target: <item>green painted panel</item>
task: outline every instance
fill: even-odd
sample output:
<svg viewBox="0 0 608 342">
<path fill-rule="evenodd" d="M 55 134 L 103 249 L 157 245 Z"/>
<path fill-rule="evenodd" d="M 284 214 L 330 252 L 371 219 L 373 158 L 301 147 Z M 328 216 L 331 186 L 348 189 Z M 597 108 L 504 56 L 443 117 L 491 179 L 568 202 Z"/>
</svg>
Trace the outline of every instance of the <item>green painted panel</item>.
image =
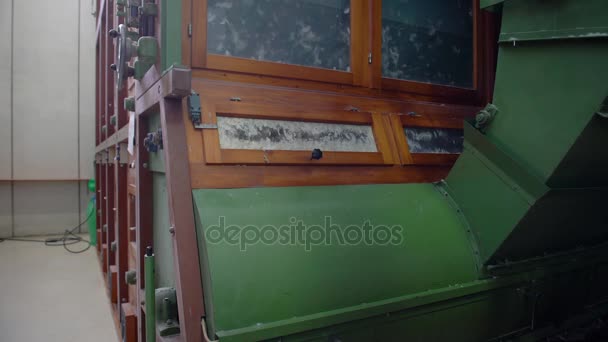
<svg viewBox="0 0 608 342">
<path fill-rule="evenodd" d="M 446 341 L 457 342 L 484 341 L 522 328 L 529 324 L 531 311 L 530 302 L 513 287 L 508 287 L 478 294 L 464 298 L 453 298 L 449 301 L 416 308 L 402 312 L 379 316 L 362 321 L 357 321 L 305 333 L 284 337 L 272 341 L 292 342 L 301 341 L 317 341 L 321 342 L 334 341 L 362 342 L 377 341 Z"/>
<path fill-rule="evenodd" d="M 595 114 L 608 94 L 605 82 L 608 77 L 608 42 L 604 39 L 569 39 L 565 40 L 542 40 L 512 44 L 502 44 L 500 48 L 494 100 L 499 112 L 487 131 L 487 136 L 509 155 L 549 185 L 556 187 L 588 186 L 593 182 L 606 182 L 604 177 L 593 175 L 592 167 L 579 167 L 586 164 L 595 168 L 602 167 L 607 171 L 608 156 L 594 148 L 595 153 L 586 151 L 593 144 L 608 144 L 608 127 L 605 123 L 595 122 Z M 504 4 L 502 33 L 507 34 L 512 30 L 550 29 L 549 23 L 555 21 L 555 25 L 566 27 L 577 25 L 593 29 L 600 17 L 605 25 L 608 19 L 608 1 L 560 1 L 558 6 L 554 2 L 540 1 L 520 1 L 510 0 Z M 555 11 L 545 12 L 541 9 L 551 6 L 562 9 L 558 17 Z M 562 164 L 566 159 L 575 160 L 579 168 L 563 167 L 573 163 Z M 581 16 L 580 10 L 584 7 L 586 11 L 594 11 L 589 18 Z M 582 147 L 576 149 L 577 155 L 567 155 L 579 143 Z"/>
<path fill-rule="evenodd" d="M 603 208 L 604 199 L 608 196 L 608 188 L 595 187 L 591 188 L 551 189 L 529 174 L 481 134 L 465 125 L 466 137 L 465 150 L 446 179 L 447 190 L 462 211 L 469 223 L 480 253 L 480 260 L 485 264 L 502 264 L 585 247 L 591 247 L 608 240 L 608 233 L 605 228 L 608 223 L 608 214 Z"/>
<path fill-rule="evenodd" d="M 486 166 L 489 162 L 476 155 L 474 148 L 465 143 L 465 150 L 454 166 L 447 179 L 450 194 L 458 204 L 471 226 L 478 245 L 481 260 L 485 261 L 491 258 L 495 252 L 529 208 L 530 204 L 522 194 L 513 190 L 513 186 Z"/>
<path fill-rule="evenodd" d="M 181 0 L 174 0 L 170 1 L 161 1 L 160 3 L 162 16 L 161 18 L 162 22 L 161 59 L 162 70 L 166 70 L 174 64 L 181 64 L 182 62 L 181 46 L 182 14 L 182 4 Z"/>
<path fill-rule="evenodd" d="M 156 287 L 175 287 L 174 274 L 175 272 L 174 267 L 172 238 L 169 229 L 170 225 L 168 207 L 168 203 L 165 174 L 155 172 L 152 174 L 153 194 L 153 237 L 155 260 L 155 277 Z"/>
<path fill-rule="evenodd" d="M 476 264 L 466 232 L 455 211 L 432 184 L 412 184 L 408 185 L 384 185 L 237 189 L 198 189 L 193 191 L 204 285 L 206 292 L 207 311 L 211 316 L 210 327 L 221 336 L 235 329 L 266 325 L 283 320 L 387 300 L 398 297 L 469 282 L 477 278 Z M 349 225 L 363 225 L 366 220 L 372 225 L 403 226 L 403 240 L 398 243 L 385 245 L 373 244 L 341 245 L 335 240 L 326 245 L 315 245 L 307 252 L 303 244 L 270 244 L 260 243 L 248 246 L 245 250 L 224 240 L 217 242 L 216 235 L 211 235 L 212 243 L 204 233 L 219 225 L 220 217 L 225 217 L 224 226 L 287 226 L 300 219 L 307 226 L 316 225 L 325 226 L 328 219 L 342 231 Z"/>
<path fill-rule="evenodd" d="M 506 0 L 480 0 L 480 8 L 485 9 L 491 11 L 497 10 L 497 8 L 501 7 L 502 3 Z M 496 6 L 499 5 L 500 3 L 500 6 Z"/>
<path fill-rule="evenodd" d="M 573 0 L 551 1 L 525 0 L 506 0 L 503 6 L 503 18 L 500 39 L 501 41 L 563 39 L 594 38 L 608 37 L 608 17 L 606 13 L 608 6 L 605 0 Z"/>
<path fill-rule="evenodd" d="M 608 239 L 605 229 L 608 219 L 600 204 L 606 196 L 608 157 L 604 150 L 608 142 L 608 120 L 601 114 L 608 92 L 605 80 L 608 76 L 608 44 L 606 39 L 595 39 L 608 29 L 608 2 L 601 0 L 577 1 L 506 0 L 503 4 L 501 35 L 494 100 L 499 112 L 482 134 L 465 124 L 465 151 L 447 178 L 448 191 L 462 210 L 476 239 L 483 263 L 487 265 L 499 264 L 503 266 L 514 260 L 525 260 L 592 246 Z"/>
</svg>

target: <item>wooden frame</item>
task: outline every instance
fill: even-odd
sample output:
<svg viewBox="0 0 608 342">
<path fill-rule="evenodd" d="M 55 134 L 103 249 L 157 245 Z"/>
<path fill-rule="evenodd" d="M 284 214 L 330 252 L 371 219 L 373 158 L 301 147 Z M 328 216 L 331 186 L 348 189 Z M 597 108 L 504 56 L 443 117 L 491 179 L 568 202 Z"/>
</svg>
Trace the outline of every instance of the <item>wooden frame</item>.
<svg viewBox="0 0 608 342">
<path fill-rule="evenodd" d="M 303 66 L 217 55 L 207 53 L 206 21 L 207 13 L 207 0 L 192 1 L 192 10 L 189 14 L 192 24 L 192 34 L 188 48 L 183 50 L 191 53 L 192 58 L 187 58 L 193 68 L 204 69 L 209 76 L 234 79 L 239 78 L 246 79 L 248 75 L 255 75 L 253 82 L 264 82 L 264 78 L 277 78 L 277 80 L 266 79 L 267 82 L 278 83 L 280 79 L 295 80 L 302 82 L 319 82 L 316 84 L 301 84 L 315 88 L 324 88 L 323 84 L 334 84 L 340 87 L 350 87 L 367 89 L 368 94 L 372 94 L 380 88 L 385 96 L 393 92 L 401 96 L 436 102 L 483 105 L 490 93 L 495 53 L 488 53 L 488 49 L 494 51 L 491 44 L 495 43 L 495 18 L 490 14 L 481 12 L 479 8 L 479 0 L 474 0 L 473 13 L 473 88 L 465 88 L 382 77 L 382 0 L 351 0 L 351 72 L 346 72 Z M 367 60 L 370 53 L 372 57 L 371 63 Z"/>
<path fill-rule="evenodd" d="M 364 76 L 367 63 L 367 54 L 370 37 L 368 14 L 368 0 L 351 0 L 351 32 L 350 61 L 351 71 L 343 71 L 267 61 L 262 61 L 236 57 L 211 54 L 207 52 L 207 0 L 192 2 L 192 20 L 193 24 L 192 37 L 192 67 L 252 74 L 253 69 L 255 74 L 279 77 L 283 77 L 349 85 L 367 83 Z"/>
<path fill-rule="evenodd" d="M 404 130 L 405 127 L 449 128 L 450 129 L 463 129 L 463 123 L 462 118 L 431 118 L 408 114 L 403 115 L 393 114 L 390 117 L 393 134 L 395 138 L 399 155 L 401 159 L 402 165 L 439 165 L 450 166 L 454 164 L 460 154 L 446 154 L 424 153 L 411 153 L 409 147 L 407 139 Z"/>
<path fill-rule="evenodd" d="M 231 103 L 212 106 L 208 105 L 202 116 L 202 124 L 215 128 L 206 128 L 201 130 L 204 149 L 205 161 L 209 164 L 229 164 L 316 165 L 391 165 L 395 163 L 391 150 L 388 135 L 390 131 L 386 125 L 381 113 L 355 112 L 323 111 L 284 110 L 271 106 Z M 217 124 L 217 116 L 292 121 L 322 123 L 334 123 L 371 126 L 378 152 L 343 152 L 323 151 L 323 158 L 319 160 L 311 160 L 311 151 L 263 150 L 231 149 L 221 149 Z"/>
<path fill-rule="evenodd" d="M 202 339 L 202 332 L 200 328 L 200 320 L 205 314 L 199 263 L 199 259 L 190 183 L 184 180 L 190 179 L 188 155 L 183 152 L 188 150 L 185 129 L 186 124 L 183 119 L 182 99 L 191 92 L 191 75 L 190 70 L 173 67 L 161 76 L 153 66 L 136 86 L 137 144 L 137 194 L 136 198 L 137 212 L 137 231 L 139 266 L 143 268 L 143 247 L 145 243 L 152 244 L 152 204 L 151 171 L 147 168 L 148 154 L 144 146 L 148 115 L 155 109 L 159 109 L 162 131 L 170 226 L 168 230 L 172 237 L 175 276 L 180 324 L 180 338 L 184 341 L 198 341 Z M 143 327 L 142 317 L 146 312 L 142 312 L 138 317 L 139 327 Z M 144 282 L 138 277 L 139 288 L 143 289 Z M 137 274 L 144 274 L 139 270 Z M 140 332 L 140 337 L 145 333 Z"/>
</svg>

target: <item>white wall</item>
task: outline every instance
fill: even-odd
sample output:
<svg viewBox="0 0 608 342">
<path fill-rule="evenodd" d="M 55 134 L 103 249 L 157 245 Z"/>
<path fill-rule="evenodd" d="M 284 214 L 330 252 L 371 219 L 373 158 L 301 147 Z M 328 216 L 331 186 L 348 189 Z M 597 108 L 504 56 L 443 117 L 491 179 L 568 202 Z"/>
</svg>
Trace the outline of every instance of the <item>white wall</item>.
<svg viewBox="0 0 608 342">
<path fill-rule="evenodd" d="M 12 27 L 12 0 L 1 0 L 0 5 L 0 42 L 0 179 L 10 179 L 12 166 L 11 159 L 12 144 L 11 133 L 11 101 L 12 93 L 11 89 L 12 79 L 12 55 L 11 51 L 12 41 L 11 37 Z M 0 188 L 0 199 L 4 189 Z M 2 223 L 0 220 L 0 228 Z"/>
<path fill-rule="evenodd" d="M 92 0 L 0 0 L 0 119 L 0 237 L 58 233 L 76 224 L 85 218 L 86 203 L 89 195 L 86 190 L 86 179 L 93 178 L 95 87 L 95 17 L 91 14 Z"/>
</svg>

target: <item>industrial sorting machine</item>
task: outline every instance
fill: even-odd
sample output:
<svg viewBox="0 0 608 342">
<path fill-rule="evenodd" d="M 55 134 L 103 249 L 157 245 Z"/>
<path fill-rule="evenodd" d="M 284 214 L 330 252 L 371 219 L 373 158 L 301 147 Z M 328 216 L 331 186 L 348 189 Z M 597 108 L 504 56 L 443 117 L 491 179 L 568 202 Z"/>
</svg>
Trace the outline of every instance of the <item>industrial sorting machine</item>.
<svg viewBox="0 0 608 342">
<path fill-rule="evenodd" d="M 422 0 L 177 0 L 100 0 L 97 27 L 96 175 L 98 255 L 122 341 L 439 341 L 538 340 L 594 322 L 608 313 L 608 213 L 606 209 L 608 154 L 608 86 L 608 3 L 604 0 L 460 0 L 451 2 Z"/>
</svg>

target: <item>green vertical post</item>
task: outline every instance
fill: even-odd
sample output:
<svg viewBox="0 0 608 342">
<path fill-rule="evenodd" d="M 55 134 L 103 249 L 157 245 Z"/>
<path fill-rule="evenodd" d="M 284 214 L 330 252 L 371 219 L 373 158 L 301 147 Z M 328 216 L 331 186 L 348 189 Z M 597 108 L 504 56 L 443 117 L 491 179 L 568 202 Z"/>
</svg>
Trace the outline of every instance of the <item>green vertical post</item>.
<svg viewBox="0 0 608 342">
<path fill-rule="evenodd" d="M 146 333 L 146 342 L 156 342 L 155 315 L 155 284 L 154 279 L 155 259 L 152 247 L 148 246 L 146 249 L 146 253 L 144 259 L 145 287 L 145 295 L 146 317 L 145 323 Z"/>
</svg>

